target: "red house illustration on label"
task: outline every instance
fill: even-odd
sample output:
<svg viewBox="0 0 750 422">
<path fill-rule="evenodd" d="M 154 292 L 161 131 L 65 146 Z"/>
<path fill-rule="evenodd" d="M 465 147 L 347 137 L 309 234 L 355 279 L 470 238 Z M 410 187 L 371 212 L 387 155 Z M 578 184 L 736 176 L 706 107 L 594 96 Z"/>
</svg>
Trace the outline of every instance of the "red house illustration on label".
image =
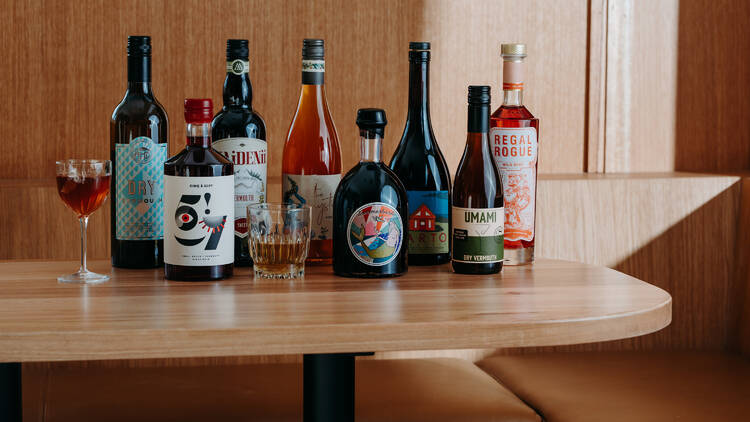
<svg viewBox="0 0 750 422">
<path fill-rule="evenodd" d="M 409 220 L 409 229 L 417 231 L 435 231 L 435 225 L 436 217 L 425 204 L 422 204 L 415 212 L 410 215 Z"/>
</svg>

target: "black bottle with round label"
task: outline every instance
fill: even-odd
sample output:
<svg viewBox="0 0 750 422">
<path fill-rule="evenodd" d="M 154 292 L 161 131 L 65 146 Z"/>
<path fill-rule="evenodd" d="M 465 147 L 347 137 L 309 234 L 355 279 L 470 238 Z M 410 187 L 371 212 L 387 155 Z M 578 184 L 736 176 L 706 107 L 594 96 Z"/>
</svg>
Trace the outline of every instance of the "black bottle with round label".
<svg viewBox="0 0 750 422">
<path fill-rule="evenodd" d="M 408 238 L 406 233 L 408 212 L 406 191 L 394 172 L 381 161 L 382 141 L 387 120 L 383 109 L 359 109 L 357 115 L 357 124 L 360 130 L 361 160 L 342 179 L 335 193 L 333 213 L 333 265 L 335 274 L 340 276 L 372 278 L 398 276 L 407 271 Z"/>
</svg>

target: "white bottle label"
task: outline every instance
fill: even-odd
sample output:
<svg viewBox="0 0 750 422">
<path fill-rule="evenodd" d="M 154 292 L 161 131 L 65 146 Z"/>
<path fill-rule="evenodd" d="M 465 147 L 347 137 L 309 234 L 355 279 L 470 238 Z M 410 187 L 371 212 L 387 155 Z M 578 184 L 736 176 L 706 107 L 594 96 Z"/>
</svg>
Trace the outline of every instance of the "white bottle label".
<svg viewBox="0 0 750 422">
<path fill-rule="evenodd" d="M 165 176 L 164 203 L 165 216 L 164 233 L 164 261 L 168 264 L 186 266 L 209 266 L 231 264 L 234 259 L 234 240 L 232 235 L 234 223 L 234 175 L 213 177 L 195 177 Z"/>
<path fill-rule="evenodd" d="M 341 179 L 341 174 L 325 175 L 298 175 L 284 173 L 282 177 L 283 202 L 310 206 L 312 210 L 311 230 L 310 235 L 311 240 L 324 240 L 332 238 L 333 215 L 333 198 L 337 187 Z"/>
<path fill-rule="evenodd" d="M 534 127 L 512 128 L 495 127 L 490 130 L 490 135 L 494 157 L 502 178 L 504 196 L 505 218 L 505 239 L 511 241 L 525 240 L 530 241 L 534 239 L 535 227 L 536 171 L 538 152 L 537 132 Z"/>
<path fill-rule="evenodd" d="M 266 201 L 267 174 L 267 145 L 265 141 L 253 138 L 226 138 L 214 142 L 212 147 L 234 163 L 234 234 L 242 239 L 248 235 L 247 206 L 254 203 L 261 203 Z"/>
</svg>

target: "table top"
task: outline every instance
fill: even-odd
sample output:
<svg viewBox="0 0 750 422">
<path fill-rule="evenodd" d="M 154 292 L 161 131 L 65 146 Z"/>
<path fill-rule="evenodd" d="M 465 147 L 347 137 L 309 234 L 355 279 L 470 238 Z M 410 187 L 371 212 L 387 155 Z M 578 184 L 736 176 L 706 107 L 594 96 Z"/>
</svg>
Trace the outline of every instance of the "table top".
<svg viewBox="0 0 750 422">
<path fill-rule="evenodd" d="M 309 267 L 303 281 L 253 281 L 249 268 L 236 268 L 234 278 L 218 282 L 172 282 L 164 280 L 162 270 L 111 270 L 108 261 L 92 262 L 91 270 L 112 273 L 112 280 L 102 285 L 60 284 L 56 276 L 74 271 L 78 264 L 71 262 L 14 261 L 0 263 L 0 362 L 227 356 L 537 346 L 569 344 L 619 339 L 651 333 L 668 325 L 671 320 L 671 296 L 661 289 L 611 269 L 577 263 L 542 259 L 529 266 L 505 267 L 500 275 L 474 276 L 453 274 L 447 265 L 436 267 L 411 267 L 405 276 L 388 279 L 349 279 L 334 276 L 330 267 Z"/>
</svg>

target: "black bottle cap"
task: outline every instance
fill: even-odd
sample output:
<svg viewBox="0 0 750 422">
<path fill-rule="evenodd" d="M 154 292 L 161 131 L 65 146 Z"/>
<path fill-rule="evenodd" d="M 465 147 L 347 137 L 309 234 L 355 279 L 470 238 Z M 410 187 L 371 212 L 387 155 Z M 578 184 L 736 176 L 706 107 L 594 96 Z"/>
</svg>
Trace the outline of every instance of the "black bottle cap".
<svg viewBox="0 0 750 422">
<path fill-rule="evenodd" d="M 131 57 L 151 57 L 151 40 L 150 36 L 128 36 L 127 48 L 128 56 Z"/>
<path fill-rule="evenodd" d="M 412 62 L 419 63 L 426 62 L 430 61 L 430 42 L 410 42 L 409 45 L 410 50 L 409 53 L 409 60 Z"/>
<path fill-rule="evenodd" d="M 475 85 L 468 86 L 468 101 L 469 105 L 475 105 L 480 106 L 485 105 L 489 105 L 491 100 L 490 91 L 490 86 L 483 85 L 479 86 Z"/>
<path fill-rule="evenodd" d="M 302 56 L 303 59 L 312 60 L 324 60 L 324 40 L 320 39 L 303 39 Z"/>
<path fill-rule="evenodd" d="M 228 39 L 227 42 L 226 55 L 228 60 L 239 59 L 247 59 L 249 55 L 248 40 L 244 39 Z"/>
<path fill-rule="evenodd" d="M 362 108 L 357 111 L 356 125 L 362 130 L 373 132 L 383 137 L 384 135 L 384 129 L 387 124 L 386 114 L 383 109 L 375 108 Z"/>
<path fill-rule="evenodd" d="M 409 49 L 412 50 L 430 50 L 430 43 L 428 42 L 410 42 L 409 45 Z"/>
</svg>

